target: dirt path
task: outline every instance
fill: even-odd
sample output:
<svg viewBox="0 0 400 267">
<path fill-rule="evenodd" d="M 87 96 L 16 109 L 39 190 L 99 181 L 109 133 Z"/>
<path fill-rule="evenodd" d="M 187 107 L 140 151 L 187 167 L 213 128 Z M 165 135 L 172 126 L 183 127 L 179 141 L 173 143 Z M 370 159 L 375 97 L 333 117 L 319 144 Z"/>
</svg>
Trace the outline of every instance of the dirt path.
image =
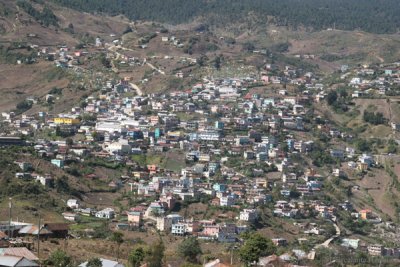
<svg viewBox="0 0 400 267">
<path fill-rule="evenodd" d="M 129 83 L 132 88 L 136 90 L 137 95 L 142 96 L 144 94 L 142 90 L 135 84 L 133 83 Z"/>
<path fill-rule="evenodd" d="M 153 65 L 152 64 L 147 62 L 146 64 L 154 70 L 155 70 L 161 74 L 164 75 L 166 75 L 165 72 L 157 68 Z"/>
</svg>

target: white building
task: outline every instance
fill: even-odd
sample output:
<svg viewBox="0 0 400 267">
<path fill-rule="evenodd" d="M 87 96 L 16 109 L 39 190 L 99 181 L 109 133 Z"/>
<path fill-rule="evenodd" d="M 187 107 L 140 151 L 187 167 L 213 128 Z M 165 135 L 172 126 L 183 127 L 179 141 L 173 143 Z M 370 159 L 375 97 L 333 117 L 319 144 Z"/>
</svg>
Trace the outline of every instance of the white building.
<svg viewBox="0 0 400 267">
<path fill-rule="evenodd" d="M 121 154 L 129 154 L 131 151 L 131 146 L 129 145 L 127 140 L 122 139 L 117 142 L 113 142 L 109 144 L 106 148 L 107 151 L 111 154 L 116 154 L 114 153 Z"/>
<path fill-rule="evenodd" d="M 220 140 L 221 135 L 220 134 L 218 131 L 201 131 L 203 132 L 199 132 L 198 137 L 200 140 L 209 141 L 216 141 Z"/>
<path fill-rule="evenodd" d="M 122 132 L 122 127 L 120 122 L 114 121 L 101 121 L 96 123 L 96 128 L 95 126 L 96 131 L 113 133 L 116 132 Z"/>
<path fill-rule="evenodd" d="M 106 259 L 100 258 L 101 264 L 102 262 L 102 267 L 124 267 L 124 265 L 119 263 L 115 261 L 108 260 Z M 83 262 L 85 263 L 80 264 L 79 267 L 87 267 L 88 262 Z"/>
<path fill-rule="evenodd" d="M 112 219 L 115 217 L 115 213 L 114 209 L 110 208 L 106 208 L 100 211 L 96 212 L 95 217 L 99 218 Z"/>
<path fill-rule="evenodd" d="M 67 206 L 72 209 L 77 209 L 79 208 L 79 204 L 80 204 L 78 200 L 74 199 L 69 199 L 67 202 Z"/>
<path fill-rule="evenodd" d="M 349 248 L 357 249 L 359 246 L 360 239 L 359 241 L 359 239 L 355 239 L 343 238 L 342 241 L 341 246 L 343 246 Z"/>
<path fill-rule="evenodd" d="M 185 235 L 186 231 L 186 224 L 182 223 L 177 223 L 172 225 L 171 232 L 173 235 L 177 235 L 181 236 Z"/>
<path fill-rule="evenodd" d="M 224 207 L 223 206 L 229 207 L 235 204 L 234 199 L 232 196 L 227 196 L 225 197 L 221 197 L 220 200 L 220 206 Z"/>
<path fill-rule="evenodd" d="M 62 215 L 66 220 L 74 222 L 78 220 L 79 216 L 79 215 L 75 213 L 65 212 L 63 213 L 62 214 Z"/>
<path fill-rule="evenodd" d="M 374 164 L 374 158 L 372 156 L 365 154 L 364 154 L 360 156 L 359 159 L 360 162 L 366 164 L 368 164 L 369 167 Z"/>
<path fill-rule="evenodd" d="M 239 220 L 244 221 L 250 222 L 255 221 L 257 218 L 258 217 L 257 212 L 255 209 L 244 209 L 244 210 L 240 212 Z"/>
<path fill-rule="evenodd" d="M 157 230 L 164 232 L 171 232 L 172 226 L 172 225 L 177 223 L 183 219 L 179 214 L 171 214 L 165 217 L 157 217 L 157 222 L 156 226 Z"/>
</svg>

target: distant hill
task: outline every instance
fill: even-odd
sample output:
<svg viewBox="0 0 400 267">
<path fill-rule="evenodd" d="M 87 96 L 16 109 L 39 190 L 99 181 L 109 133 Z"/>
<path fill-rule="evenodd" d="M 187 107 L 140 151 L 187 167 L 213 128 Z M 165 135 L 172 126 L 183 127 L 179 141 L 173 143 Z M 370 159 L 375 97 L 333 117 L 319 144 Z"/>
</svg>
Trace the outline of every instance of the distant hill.
<svg viewBox="0 0 400 267">
<path fill-rule="evenodd" d="M 85 12 L 99 12 L 114 15 L 122 14 L 131 19 L 146 20 L 175 24 L 185 23 L 202 16 L 206 22 L 209 15 L 213 18 L 212 23 L 221 24 L 231 23 L 244 18 L 251 13 L 260 18 L 260 22 L 266 22 L 282 26 L 288 26 L 292 28 L 304 27 L 315 30 L 319 30 L 333 27 L 343 30 L 359 30 L 376 33 L 393 33 L 398 32 L 400 23 L 400 6 L 398 0 L 289 0 L 165 0 L 161 1 L 155 0 L 50 0 L 62 5 Z"/>
</svg>

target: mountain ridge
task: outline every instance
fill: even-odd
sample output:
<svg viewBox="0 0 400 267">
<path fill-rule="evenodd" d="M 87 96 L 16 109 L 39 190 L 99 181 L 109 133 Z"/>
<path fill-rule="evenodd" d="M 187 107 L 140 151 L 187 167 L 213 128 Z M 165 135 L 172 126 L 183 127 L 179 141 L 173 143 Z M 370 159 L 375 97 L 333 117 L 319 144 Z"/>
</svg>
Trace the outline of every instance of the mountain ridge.
<svg viewBox="0 0 400 267">
<path fill-rule="evenodd" d="M 199 1 L 173 0 L 160 1 L 154 0 L 147 1 L 143 0 L 130 1 L 122 0 L 113 1 L 105 0 L 50 0 L 55 3 L 85 12 L 96 12 L 114 15 L 122 14 L 133 20 L 148 20 L 174 24 L 187 23 L 198 17 L 204 17 L 205 23 L 210 14 L 218 14 L 219 20 L 214 19 L 213 23 L 225 24 L 235 22 L 239 17 L 246 16 L 252 12 L 258 15 L 261 22 L 274 24 L 280 26 L 287 26 L 294 29 L 301 27 L 316 30 L 320 30 L 328 28 L 335 28 L 343 30 L 353 30 L 358 29 L 369 32 L 378 33 L 395 33 L 399 31 L 400 18 L 397 14 L 400 10 L 397 0 L 374 1 L 368 0 L 362 2 L 355 0 L 334 0 L 330 1 L 318 0 L 286 0 L 282 1 L 264 0 L 229 0 L 209 1 L 203 0 Z"/>
</svg>

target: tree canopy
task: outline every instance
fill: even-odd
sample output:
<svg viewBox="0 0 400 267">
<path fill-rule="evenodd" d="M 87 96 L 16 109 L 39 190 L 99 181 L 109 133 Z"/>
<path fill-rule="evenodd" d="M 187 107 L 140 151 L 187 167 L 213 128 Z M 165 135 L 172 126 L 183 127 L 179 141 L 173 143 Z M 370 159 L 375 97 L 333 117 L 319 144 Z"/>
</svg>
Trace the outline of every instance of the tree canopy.
<svg viewBox="0 0 400 267">
<path fill-rule="evenodd" d="M 267 22 L 282 26 L 287 26 L 292 28 L 305 27 L 317 30 L 332 28 L 347 30 L 353 30 L 357 29 L 377 33 L 396 33 L 399 29 L 400 21 L 398 0 L 387 0 L 383 1 L 367 0 L 360 1 L 356 0 L 305 0 L 301 1 L 295 0 L 220 0 L 216 1 L 198 0 L 194 1 L 182 0 L 137 0 L 133 1 L 119 0 L 51 0 L 68 7 L 87 12 L 97 12 L 113 15 L 123 14 L 131 19 L 156 21 L 176 24 L 190 22 L 197 17 L 207 18 L 210 23 L 222 25 L 238 21 L 238 18 L 246 17 L 249 13 L 257 15 L 261 23 Z"/>
<path fill-rule="evenodd" d="M 98 258 L 91 258 L 87 263 L 86 267 L 102 267 L 102 263 L 100 259 Z"/>
<path fill-rule="evenodd" d="M 72 258 L 63 251 L 59 249 L 50 254 L 50 255 L 48 259 L 48 263 L 53 266 L 62 267 L 72 267 L 73 265 Z"/>
<path fill-rule="evenodd" d="M 141 247 L 139 247 L 132 250 L 129 255 L 128 260 L 130 267 L 139 267 L 143 261 L 145 257 L 145 252 L 143 248 Z"/>
<path fill-rule="evenodd" d="M 45 6 L 41 12 L 34 8 L 28 1 L 24 0 L 17 0 L 17 5 L 27 13 L 46 27 L 51 25 L 56 26 L 58 26 L 58 19 L 54 14 L 52 10 L 47 6 Z"/>
<path fill-rule="evenodd" d="M 163 243 L 162 242 L 161 240 L 151 247 L 151 248 L 148 253 L 148 255 L 146 259 L 147 265 L 149 267 L 162 267 L 163 265 L 164 254 L 165 248 Z"/>
<path fill-rule="evenodd" d="M 124 242 L 123 235 L 123 233 L 119 232 L 113 232 L 112 236 L 111 237 L 111 241 L 115 242 L 117 246 L 117 261 L 119 258 L 119 252 L 121 244 Z"/>
<path fill-rule="evenodd" d="M 190 262 L 196 262 L 198 261 L 197 257 L 202 254 L 202 252 L 199 241 L 196 237 L 189 237 L 181 242 L 178 247 L 178 254 Z"/>
<path fill-rule="evenodd" d="M 258 233 L 252 233 L 245 236 L 245 241 L 242 247 L 240 248 L 239 253 L 240 258 L 243 263 L 248 266 L 250 264 L 258 261 L 260 257 L 267 256 L 272 254 L 276 252 L 276 248 L 270 239 L 264 237 Z"/>
</svg>

